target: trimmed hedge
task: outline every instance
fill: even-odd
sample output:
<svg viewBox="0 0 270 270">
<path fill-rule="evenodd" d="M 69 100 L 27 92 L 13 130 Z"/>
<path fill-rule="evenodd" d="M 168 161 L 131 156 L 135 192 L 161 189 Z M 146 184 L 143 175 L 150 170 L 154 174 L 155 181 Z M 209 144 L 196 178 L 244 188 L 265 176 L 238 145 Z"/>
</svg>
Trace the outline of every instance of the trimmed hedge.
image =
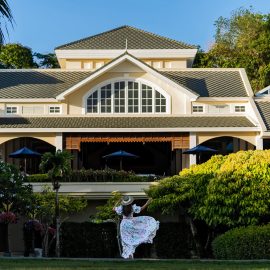
<svg viewBox="0 0 270 270">
<path fill-rule="evenodd" d="M 61 256 L 66 257 L 81 257 L 104 258 L 113 258 L 118 256 L 118 248 L 116 236 L 116 225 L 113 223 L 104 223 L 98 224 L 89 222 L 79 223 L 67 222 L 69 223 L 63 223 L 61 227 Z"/>
<path fill-rule="evenodd" d="M 65 179 L 63 179 L 63 182 L 149 182 L 157 180 L 157 177 L 147 176 L 139 176 L 132 172 L 112 170 L 90 170 L 92 169 L 88 170 L 73 171 L 69 177 Z M 47 174 L 36 174 L 27 176 L 26 181 L 31 182 L 50 182 L 50 179 L 49 179 Z"/>
<path fill-rule="evenodd" d="M 190 258 L 190 254 L 192 246 L 191 238 L 189 230 L 186 224 L 182 223 L 161 223 L 154 242 L 156 251 L 157 258 L 166 258 L 170 259 L 179 258 L 184 259 Z"/>
<path fill-rule="evenodd" d="M 113 223 L 102 223 L 98 224 L 89 222 L 79 223 L 67 222 L 62 224 L 61 229 L 61 256 L 66 257 L 81 257 L 104 258 L 111 258 L 120 257 L 116 237 L 116 225 Z M 193 245 L 190 242 L 191 237 L 188 229 L 184 223 L 161 223 L 153 244 L 141 244 L 136 250 L 135 257 L 140 258 L 158 257 L 159 258 L 190 258 L 190 247 Z"/>
<path fill-rule="evenodd" d="M 219 236 L 213 241 L 212 245 L 214 257 L 217 259 L 270 259 L 270 224 L 262 226 L 254 226 L 242 227 L 230 230 L 224 234 Z"/>
</svg>

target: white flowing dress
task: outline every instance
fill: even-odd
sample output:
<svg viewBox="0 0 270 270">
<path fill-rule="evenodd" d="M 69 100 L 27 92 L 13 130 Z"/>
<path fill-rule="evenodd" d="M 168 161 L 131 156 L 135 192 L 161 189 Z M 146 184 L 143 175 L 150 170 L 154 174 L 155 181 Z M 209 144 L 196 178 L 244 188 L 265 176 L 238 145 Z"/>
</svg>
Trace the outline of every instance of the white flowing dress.
<svg viewBox="0 0 270 270">
<path fill-rule="evenodd" d="M 133 217 L 133 213 L 140 213 L 141 208 L 135 204 L 132 207 L 132 212 L 128 217 L 123 214 L 123 207 L 121 206 L 115 207 L 115 210 L 118 215 L 123 215 L 122 220 L 120 226 L 120 233 L 122 246 L 123 248 L 122 257 L 125 258 L 133 257 L 133 255 L 137 246 L 143 243 L 153 243 L 153 238 L 154 238 L 159 227 L 159 221 L 156 221 L 153 217 L 147 216 L 143 216 Z"/>
</svg>

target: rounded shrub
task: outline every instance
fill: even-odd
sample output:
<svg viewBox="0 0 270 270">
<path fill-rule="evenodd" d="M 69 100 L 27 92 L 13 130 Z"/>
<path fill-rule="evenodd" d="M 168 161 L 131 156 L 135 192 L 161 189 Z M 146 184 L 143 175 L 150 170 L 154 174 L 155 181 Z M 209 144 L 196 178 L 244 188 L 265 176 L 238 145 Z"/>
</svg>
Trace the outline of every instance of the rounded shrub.
<svg viewBox="0 0 270 270">
<path fill-rule="evenodd" d="M 219 236 L 213 241 L 212 245 L 214 257 L 217 259 L 270 259 L 270 224 L 262 226 L 253 226 L 243 227 L 237 228 L 230 230 L 224 234 Z"/>
</svg>

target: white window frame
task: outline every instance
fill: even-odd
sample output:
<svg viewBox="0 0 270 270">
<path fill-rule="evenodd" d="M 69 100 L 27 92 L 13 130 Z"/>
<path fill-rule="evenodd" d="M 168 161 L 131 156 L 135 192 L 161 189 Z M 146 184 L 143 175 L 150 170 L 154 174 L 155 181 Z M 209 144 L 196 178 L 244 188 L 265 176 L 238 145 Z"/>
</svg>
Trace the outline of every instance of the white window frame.
<svg viewBox="0 0 270 270">
<path fill-rule="evenodd" d="M 200 114 L 205 113 L 205 106 L 200 104 L 192 104 L 192 113 L 195 114 Z M 199 111 L 195 112 L 194 110 L 193 112 L 194 107 L 202 107 L 202 111 L 201 112 Z"/>
<path fill-rule="evenodd" d="M 48 113 L 52 115 L 57 115 L 62 114 L 62 105 L 49 105 L 48 108 Z M 52 112 L 50 111 L 52 107 L 53 108 L 57 108 L 55 107 L 59 107 L 60 111 L 58 112 Z"/>
<path fill-rule="evenodd" d="M 156 114 L 160 115 L 165 114 L 171 114 L 171 98 L 168 93 L 158 86 L 147 80 L 141 79 L 136 79 L 128 77 L 120 77 L 112 80 L 108 80 L 101 83 L 97 85 L 92 88 L 83 96 L 82 103 L 83 104 L 82 109 L 82 114 L 99 115 L 97 114 L 106 115 L 112 115 L 110 114 L 119 115 L 131 115 L 142 114 L 144 115 L 151 114 L 149 115 Z M 125 83 L 125 113 L 114 113 L 114 83 L 122 81 L 126 82 Z M 139 108 L 138 112 L 132 113 L 128 113 L 128 81 L 139 83 Z M 108 84 L 111 84 L 112 93 L 111 98 L 111 103 L 112 109 L 111 113 L 101 113 L 100 108 L 100 88 Z M 146 84 L 147 86 L 152 87 L 152 100 L 153 98 L 152 107 L 152 112 L 142 113 L 141 109 L 142 107 L 141 100 L 141 96 L 142 84 Z M 89 96 L 98 90 L 98 113 L 87 113 L 87 100 Z M 165 112 L 155 112 L 156 101 L 155 98 L 155 91 L 157 91 L 166 98 L 166 107 Z"/>
<path fill-rule="evenodd" d="M 234 112 L 237 113 L 245 113 L 246 111 L 246 105 L 234 105 Z M 236 109 L 237 107 L 242 108 L 244 108 L 244 110 L 243 112 L 240 108 L 240 111 L 236 111 Z"/>
<path fill-rule="evenodd" d="M 8 105 L 7 105 L 5 109 L 6 116 L 7 115 L 18 115 L 19 113 L 19 107 L 18 106 Z M 12 112 L 13 107 L 14 108 L 16 108 L 16 112 Z M 7 108 L 12 108 L 11 111 L 11 112 L 6 111 L 9 109 Z"/>
</svg>

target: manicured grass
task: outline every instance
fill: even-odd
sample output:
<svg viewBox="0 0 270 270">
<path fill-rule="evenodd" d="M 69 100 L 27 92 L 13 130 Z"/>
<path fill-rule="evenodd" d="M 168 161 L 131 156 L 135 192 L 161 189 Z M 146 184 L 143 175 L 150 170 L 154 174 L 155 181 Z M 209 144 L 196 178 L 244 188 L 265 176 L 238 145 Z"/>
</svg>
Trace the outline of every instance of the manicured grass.
<svg viewBox="0 0 270 270">
<path fill-rule="evenodd" d="M 223 261 L 188 261 L 166 260 L 157 261 L 153 260 L 136 260 L 132 261 L 118 260 L 60 260 L 53 259 L 51 260 L 41 259 L 8 259 L 4 258 L 0 260 L 0 269 L 3 270 L 85 270 L 89 269 L 92 270 L 96 269 L 101 270 L 114 270 L 118 269 L 137 270 L 157 270 L 161 269 L 178 270 L 218 270 L 223 269 L 223 270 L 246 269 L 244 270 L 270 269 L 270 261 L 260 261 L 262 262 L 254 261 L 239 261 L 235 262 Z"/>
</svg>

